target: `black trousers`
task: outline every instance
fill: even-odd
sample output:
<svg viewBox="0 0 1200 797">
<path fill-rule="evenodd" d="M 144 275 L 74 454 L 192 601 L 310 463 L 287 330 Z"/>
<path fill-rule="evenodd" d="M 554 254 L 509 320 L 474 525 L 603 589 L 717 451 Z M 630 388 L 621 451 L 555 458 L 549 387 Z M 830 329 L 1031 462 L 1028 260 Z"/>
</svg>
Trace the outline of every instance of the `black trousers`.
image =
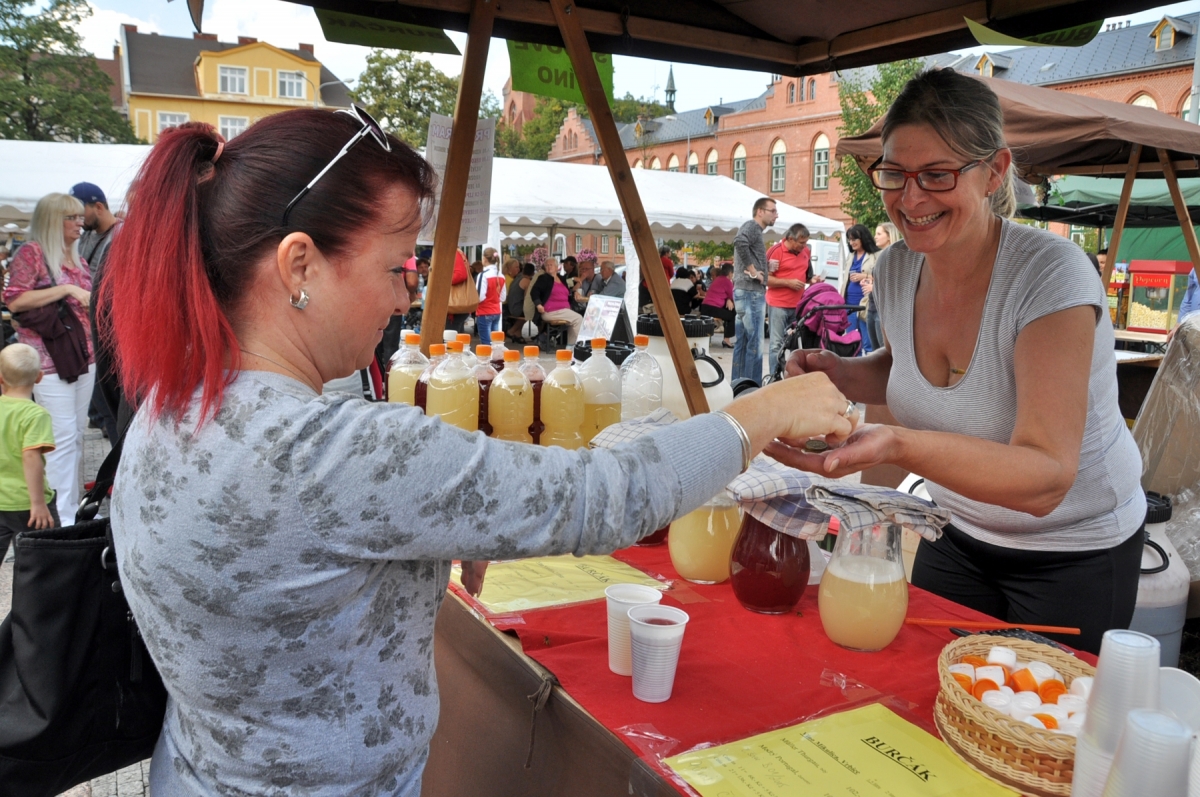
<svg viewBox="0 0 1200 797">
<path fill-rule="evenodd" d="M 1128 628 L 1136 605 L 1144 536 L 1144 527 L 1125 541 L 1109 549 L 1075 552 L 1032 551 L 992 545 L 978 540 L 949 525 L 937 542 L 920 541 L 912 572 L 913 585 L 1006 622 L 1078 627 L 1082 632 L 1081 636 L 1045 635 L 1073 647 L 1098 654 L 1103 633 L 1112 628 Z"/>
<path fill-rule="evenodd" d="M 8 548 L 13 537 L 18 533 L 31 530 L 28 524 L 30 516 L 30 509 L 21 511 L 0 511 L 0 563 L 6 558 Z M 56 527 L 61 526 L 55 503 L 52 499 L 47 505 Z"/>
</svg>

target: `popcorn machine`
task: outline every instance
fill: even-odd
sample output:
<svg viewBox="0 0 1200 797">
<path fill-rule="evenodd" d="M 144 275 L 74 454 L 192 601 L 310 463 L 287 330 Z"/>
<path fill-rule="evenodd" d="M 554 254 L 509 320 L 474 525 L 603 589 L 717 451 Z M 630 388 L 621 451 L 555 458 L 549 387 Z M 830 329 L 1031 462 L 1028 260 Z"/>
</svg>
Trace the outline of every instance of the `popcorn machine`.
<svg viewBox="0 0 1200 797">
<path fill-rule="evenodd" d="M 1187 276 L 1194 266 L 1188 261 L 1133 260 L 1130 265 L 1132 293 L 1129 306 L 1127 328 L 1131 331 L 1165 333 L 1175 326 L 1187 284 Z"/>
</svg>

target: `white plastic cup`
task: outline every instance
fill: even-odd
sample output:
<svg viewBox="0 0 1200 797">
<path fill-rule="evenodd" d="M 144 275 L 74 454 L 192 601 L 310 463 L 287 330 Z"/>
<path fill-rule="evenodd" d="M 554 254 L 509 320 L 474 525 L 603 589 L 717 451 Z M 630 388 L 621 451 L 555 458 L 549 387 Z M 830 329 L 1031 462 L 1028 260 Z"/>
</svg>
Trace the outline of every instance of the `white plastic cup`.
<svg viewBox="0 0 1200 797">
<path fill-rule="evenodd" d="M 1200 797 L 1200 741 L 1194 742 L 1189 775 L 1188 797 Z"/>
<path fill-rule="evenodd" d="M 1132 709 L 1158 709 L 1160 686 L 1160 642 L 1153 637 L 1132 630 L 1109 630 L 1103 636 L 1101 650 L 1091 693 L 1088 700 L 1087 719 L 1082 732 L 1100 750 L 1109 756 L 1115 755 L 1118 743 L 1125 728 L 1126 717 Z"/>
<path fill-rule="evenodd" d="M 635 698 L 649 703 L 662 703 L 671 697 L 682 640 L 689 617 L 684 611 L 673 607 L 648 604 L 633 607 L 628 613 L 631 642 L 632 664 L 632 687 Z"/>
<path fill-rule="evenodd" d="M 619 675 L 630 676 L 632 672 L 630 629 L 628 611 L 635 606 L 658 603 L 662 596 L 660 591 L 648 586 L 633 584 L 616 584 L 605 588 L 608 624 L 608 657 L 610 670 Z"/>
<path fill-rule="evenodd" d="M 1185 795 L 1187 790 L 1192 738 L 1191 730 L 1181 722 L 1165 713 L 1153 710 L 1135 709 L 1128 713 L 1124 730 L 1104 792 L 1102 797 L 1145 797 L 1149 795 Z"/>
<path fill-rule="evenodd" d="M 1101 750 L 1087 735 L 1081 731 L 1076 734 L 1076 748 L 1071 793 L 1071 797 L 1102 797 L 1113 762 L 1113 756 Z"/>
</svg>

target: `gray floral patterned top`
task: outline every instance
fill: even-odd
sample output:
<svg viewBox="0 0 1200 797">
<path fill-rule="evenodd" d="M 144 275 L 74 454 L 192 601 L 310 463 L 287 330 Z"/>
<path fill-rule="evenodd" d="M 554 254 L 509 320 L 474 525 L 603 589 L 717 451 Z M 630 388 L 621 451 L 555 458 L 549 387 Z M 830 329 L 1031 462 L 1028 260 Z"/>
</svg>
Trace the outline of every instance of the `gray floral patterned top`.
<svg viewBox="0 0 1200 797">
<path fill-rule="evenodd" d="M 178 422 L 139 413 L 128 433 L 112 504 L 112 523 L 126 596 L 171 697 L 150 773 L 154 795 L 416 795 L 440 708 L 433 661 L 434 620 L 448 582 L 451 558 L 486 559 L 606 552 L 627 545 L 710 498 L 740 470 L 740 442 L 728 423 L 711 415 L 675 424 L 613 451 L 565 451 L 496 441 L 431 420 L 410 407 L 370 403 L 342 394 L 319 396 L 291 378 L 264 372 L 242 372 L 228 389 L 217 417 L 196 431 L 195 409 Z"/>
</svg>

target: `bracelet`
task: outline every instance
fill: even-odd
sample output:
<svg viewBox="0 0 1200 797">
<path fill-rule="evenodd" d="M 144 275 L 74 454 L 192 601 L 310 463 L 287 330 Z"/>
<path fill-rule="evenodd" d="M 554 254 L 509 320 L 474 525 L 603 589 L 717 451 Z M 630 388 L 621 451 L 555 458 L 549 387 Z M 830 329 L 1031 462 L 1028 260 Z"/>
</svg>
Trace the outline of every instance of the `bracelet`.
<svg viewBox="0 0 1200 797">
<path fill-rule="evenodd" d="M 752 447 L 748 434 L 740 422 L 730 414 L 722 410 L 717 410 L 714 414 L 719 415 L 729 422 L 737 434 L 741 442 L 742 448 L 742 464 L 741 473 L 745 473 L 749 468 L 752 458 Z"/>
</svg>

